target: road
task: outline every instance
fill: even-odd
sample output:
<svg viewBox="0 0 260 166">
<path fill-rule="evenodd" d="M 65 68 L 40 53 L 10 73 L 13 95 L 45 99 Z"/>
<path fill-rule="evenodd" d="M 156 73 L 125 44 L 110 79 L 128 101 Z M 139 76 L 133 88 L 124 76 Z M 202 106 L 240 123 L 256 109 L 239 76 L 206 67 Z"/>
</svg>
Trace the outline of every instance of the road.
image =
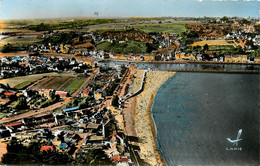
<svg viewBox="0 0 260 166">
<path fill-rule="evenodd" d="M 135 97 L 132 97 L 124 102 L 124 106 L 123 111 L 122 111 L 125 123 L 125 131 L 126 135 L 130 136 L 134 136 L 136 135 L 135 132 Z M 136 72 L 136 67 L 134 66 L 129 66 L 128 71 L 125 76 L 124 79 L 121 80 L 120 85 L 121 89 L 120 87 L 118 91 L 117 92 L 117 96 L 118 94 L 119 98 L 123 97 L 125 93 L 127 84 L 129 84 L 130 85 L 133 79 L 133 76 Z"/>
<path fill-rule="evenodd" d="M 22 114 L 15 116 L 10 117 L 6 117 L 0 120 L 0 124 L 10 123 L 8 122 L 10 122 L 19 120 L 25 118 L 31 117 L 42 114 L 50 112 L 67 104 L 81 92 L 83 88 L 85 88 L 91 80 L 95 77 L 99 70 L 99 68 L 96 68 L 91 75 L 87 78 L 86 79 L 78 90 L 71 95 L 72 96 L 65 99 L 65 100 L 54 104 L 45 108 L 42 108 L 38 110 L 32 110 Z"/>
</svg>

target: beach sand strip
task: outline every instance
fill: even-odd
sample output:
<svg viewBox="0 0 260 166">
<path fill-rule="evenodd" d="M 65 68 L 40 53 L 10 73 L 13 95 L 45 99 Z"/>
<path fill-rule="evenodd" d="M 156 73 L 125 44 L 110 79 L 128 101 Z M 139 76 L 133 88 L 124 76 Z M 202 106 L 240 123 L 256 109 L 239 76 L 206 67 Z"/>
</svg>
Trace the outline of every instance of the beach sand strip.
<svg viewBox="0 0 260 166">
<path fill-rule="evenodd" d="M 136 97 L 136 105 L 135 110 L 136 114 L 135 119 L 135 128 L 137 136 L 141 140 L 140 147 L 140 157 L 148 164 L 153 166 L 162 165 L 166 165 L 161 156 L 157 144 L 156 137 L 155 128 L 153 120 L 151 116 L 151 108 L 153 103 L 153 99 L 157 91 L 163 83 L 176 73 L 172 72 L 162 71 L 149 71 L 146 76 L 144 90 L 137 96 Z"/>
</svg>

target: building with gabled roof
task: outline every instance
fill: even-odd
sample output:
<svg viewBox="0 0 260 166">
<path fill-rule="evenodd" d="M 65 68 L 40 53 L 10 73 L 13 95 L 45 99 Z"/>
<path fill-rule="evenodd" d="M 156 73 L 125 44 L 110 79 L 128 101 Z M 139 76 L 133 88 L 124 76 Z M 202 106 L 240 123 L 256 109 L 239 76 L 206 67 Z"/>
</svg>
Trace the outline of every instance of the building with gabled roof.
<svg viewBox="0 0 260 166">
<path fill-rule="evenodd" d="M 46 151 L 54 151 L 54 147 L 52 146 L 42 146 L 40 150 L 41 152 Z"/>
</svg>

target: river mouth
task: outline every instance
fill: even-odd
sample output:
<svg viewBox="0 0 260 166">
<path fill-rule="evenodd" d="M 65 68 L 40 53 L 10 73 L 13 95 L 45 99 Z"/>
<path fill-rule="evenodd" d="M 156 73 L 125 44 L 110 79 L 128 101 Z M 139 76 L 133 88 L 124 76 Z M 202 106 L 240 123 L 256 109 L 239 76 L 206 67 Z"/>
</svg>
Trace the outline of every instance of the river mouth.
<svg viewBox="0 0 260 166">
<path fill-rule="evenodd" d="M 258 165 L 259 150 L 258 121 L 259 117 L 258 112 L 259 84 L 259 75 L 255 74 L 231 74 L 209 73 L 181 73 L 176 74 L 162 85 L 155 97 L 152 110 L 153 116 L 157 129 L 157 140 L 162 154 L 168 165 Z M 230 143 L 227 138 L 235 140 L 240 129 L 242 129 L 241 138 L 237 145 Z"/>
</svg>

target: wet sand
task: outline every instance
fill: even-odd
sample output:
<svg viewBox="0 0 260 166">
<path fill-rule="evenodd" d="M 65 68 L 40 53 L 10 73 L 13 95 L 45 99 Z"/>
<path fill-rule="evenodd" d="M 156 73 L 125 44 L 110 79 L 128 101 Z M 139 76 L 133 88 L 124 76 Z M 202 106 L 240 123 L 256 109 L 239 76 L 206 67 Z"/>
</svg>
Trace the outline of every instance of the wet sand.
<svg viewBox="0 0 260 166">
<path fill-rule="evenodd" d="M 140 157 L 145 160 L 144 161 L 150 165 L 156 166 L 159 165 L 165 165 L 165 164 L 162 159 L 159 151 L 158 148 L 155 136 L 155 128 L 153 120 L 151 116 L 151 108 L 153 101 L 153 99 L 157 91 L 163 83 L 167 80 L 173 75 L 176 74 L 172 72 L 160 71 L 149 71 L 146 76 L 144 90 L 137 96 L 136 97 L 136 105 L 135 109 L 136 113 L 135 120 L 135 124 L 136 136 L 141 140 L 140 145 Z"/>
</svg>

